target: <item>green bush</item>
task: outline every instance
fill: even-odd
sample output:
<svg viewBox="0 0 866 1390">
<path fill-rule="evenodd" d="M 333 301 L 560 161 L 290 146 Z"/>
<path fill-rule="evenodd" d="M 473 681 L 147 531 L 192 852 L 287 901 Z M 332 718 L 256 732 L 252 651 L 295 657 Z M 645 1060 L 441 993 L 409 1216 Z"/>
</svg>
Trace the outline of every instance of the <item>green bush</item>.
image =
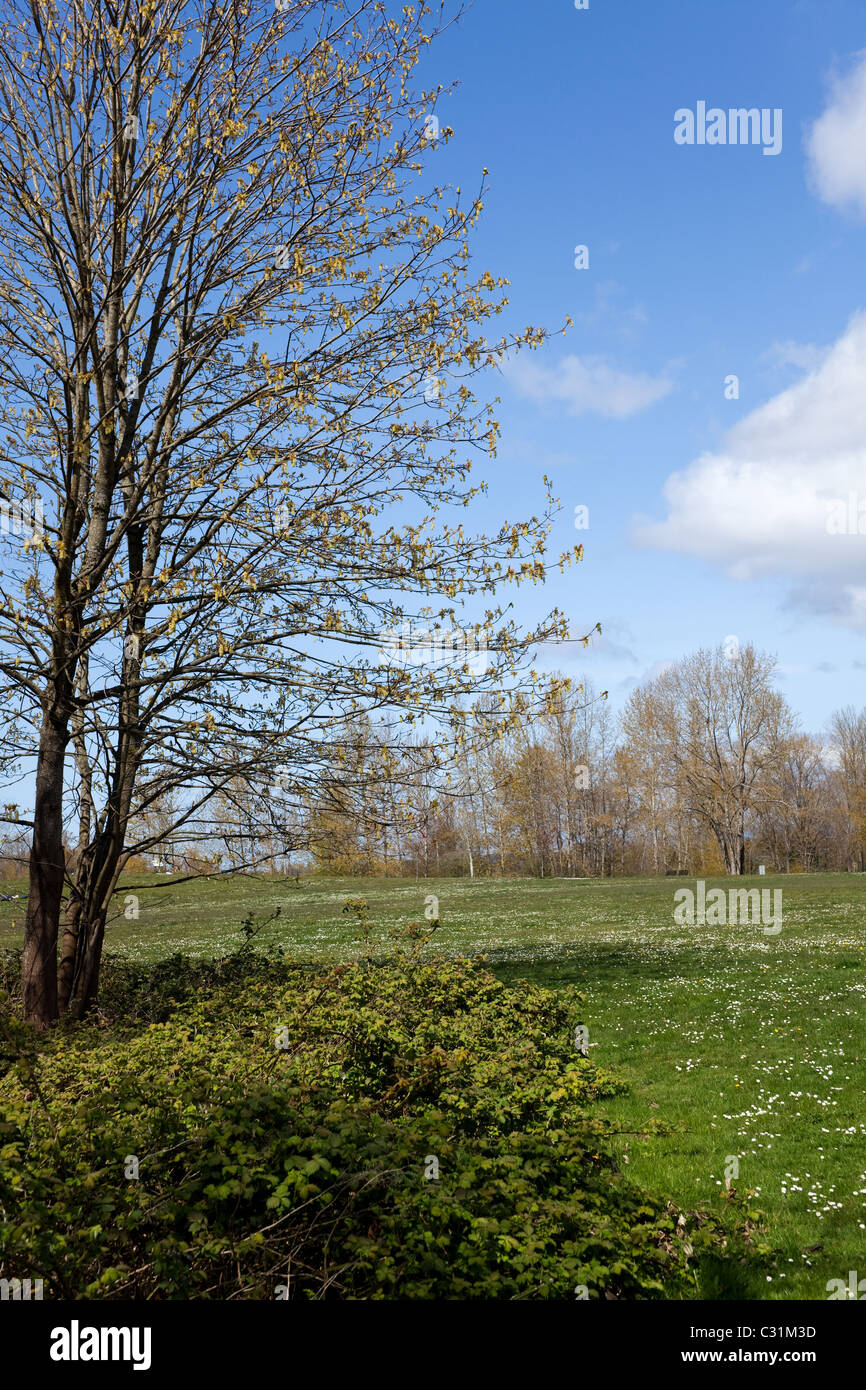
<svg viewBox="0 0 866 1390">
<path fill-rule="evenodd" d="M 694 1297 L 700 1257 L 750 1259 L 746 1245 L 703 1213 L 682 1214 L 628 1182 L 602 1148 L 604 1125 L 592 1114 L 595 1101 L 617 1090 L 616 1081 L 575 1051 L 573 1035 L 580 996 L 498 982 L 480 963 L 397 950 L 382 962 L 366 959 L 322 973 L 253 951 L 250 945 L 223 961 L 197 966 L 177 957 L 149 971 L 107 961 L 99 1016 L 44 1037 L 20 1025 L 7 998 L 0 1086 L 0 1275 L 44 1278 L 46 1298 L 574 1298 L 580 1286 L 593 1298 Z"/>
</svg>

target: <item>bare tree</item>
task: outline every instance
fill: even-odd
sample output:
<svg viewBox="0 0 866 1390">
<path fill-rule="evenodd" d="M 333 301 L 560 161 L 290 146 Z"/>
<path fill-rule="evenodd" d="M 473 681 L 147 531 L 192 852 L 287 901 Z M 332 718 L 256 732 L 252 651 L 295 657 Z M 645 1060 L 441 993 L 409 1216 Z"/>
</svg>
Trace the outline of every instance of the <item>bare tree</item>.
<svg viewBox="0 0 866 1390">
<path fill-rule="evenodd" d="M 745 872 L 747 818 L 775 796 L 774 783 L 786 739 L 792 731 L 792 719 L 783 697 L 770 686 L 775 660 L 748 645 L 729 656 L 721 646 L 714 651 L 703 650 L 671 666 L 657 681 L 657 695 L 662 709 L 668 752 L 674 766 L 678 792 L 692 813 L 710 830 L 719 847 L 727 874 L 740 875 Z"/>
<path fill-rule="evenodd" d="M 857 711 L 850 705 L 833 715 L 830 726 L 830 740 L 838 760 L 837 776 L 847 813 L 847 849 L 848 867 L 854 867 L 862 873 L 866 867 L 866 710 Z"/>
</svg>

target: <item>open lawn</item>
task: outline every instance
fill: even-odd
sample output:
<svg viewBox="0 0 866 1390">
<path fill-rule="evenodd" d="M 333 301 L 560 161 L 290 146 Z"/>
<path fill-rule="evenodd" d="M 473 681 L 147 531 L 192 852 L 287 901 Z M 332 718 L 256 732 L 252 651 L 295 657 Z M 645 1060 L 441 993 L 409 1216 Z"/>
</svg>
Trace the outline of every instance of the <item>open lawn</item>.
<svg viewBox="0 0 866 1390">
<path fill-rule="evenodd" d="M 220 955 L 241 944 L 241 919 L 282 906 L 282 917 L 263 932 L 262 941 L 279 942 L 300 961 L 348 957 L 359 949 L 355 919 L 342 911 L 347 897 L 365 896 L 378 933 L 424 916 L 425 899 L 435 894 L 441 926 L 434 940 L 445 951 L 484 952 L 501 978 L 523 976 L 553 987 L 571 982 L 585 992 L 590 1054 L 630 1084 L 629 1094 L 606 1103 L 605 1110 L 623 1129 L 615 1147 L 634 1178 L 685 1207 L 724 1205 L 725 1167 L 734 1158 L 740 1169 L 733 1186 L 754 1192 L 779 1258 L 768 1282 L 731 1290 L 743 1297 L 827 1299 L 827 1280 L 866 1274 L 866 880 L 855 874 L 746 879 L 736 886 L 783 889 L 782 931 L 768 936 L 758 926 L 690 927 L 673 923 L 674 892 L 693 880 L 358 880 L 231 879 L 173 885 L 168 879 L 129 879 L 118 897 L 118 916 L 108 929 L 106 947 L 140 961 L 153 961 L 179 951 L 196 956 Z M 20 944 L 23 903 L 0 902 L 0 945 Z M 139 898 L 138 920 L 122 916 L 128 894 Z M 5 892 L 21 892 L 20 881 L 5 884 Z M 710 880 L 709 885 L 731 888 L 731 880 Z M 640 1135 L 648 1124 L 667 1132 Z"/>
</svg>

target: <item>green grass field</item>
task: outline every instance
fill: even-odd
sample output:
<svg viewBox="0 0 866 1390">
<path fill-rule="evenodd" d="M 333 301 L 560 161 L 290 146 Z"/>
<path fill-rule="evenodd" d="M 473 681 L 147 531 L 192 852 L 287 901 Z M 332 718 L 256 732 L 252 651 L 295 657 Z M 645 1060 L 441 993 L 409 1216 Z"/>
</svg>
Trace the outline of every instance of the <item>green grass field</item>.
<svg viewBox="0 0 866 1390">
<path fill-rule="evenodd" d="M 740 1171 L 732 1186 L 754 1192 L 779 1259 L 767 1282 L 738 1289 L 740 1297 L 827 1299 L 827 1281 L 866 1271 L 866 878 L 852 874 L 749 879 L 741 885 L 783 889 L 783 930 L 769 937 L 756 926 L 688 927 L 673 923 L 674 892 L 692 880 L 421 880 L 324 880 L 236 879 L 173 885 L 167 879 L 129 879 L 118 898 L 118 914 L 107 932 L 107 948 L 147 962 L 181 951 L 196 956 L 221 955 L 241 943 L 240 920 L 282 906 L 282 916 L 263 936 L 303 960 L 346 957 L 359 950 L 354 920 L 342 911 L 346 898 L 363 894 L 381 931 L 424 916 L 426 897 L 436 895 L 441 926 L 435 938 L 442 950 L 487 954 L 492 967 L 505 979 L 523 976 L 553 987 L 572 982 L 585 992 L 590 1055 L 629 1083 L 630 1092 L 605 1106 L 622 1131 L 615 1147 L 634 1178 L 684 1207 L 724 1205 L 725 1165 L 736 1158 Z M 0 903 L 0 945 L 20 944 L 23 903 Z M 138 920 L 122 916 L 127 893 L 139 898 Z M 661 1124 L 668 1133 L 640 1135 L 648 1124 Z M 711 880 L 712 886 L 731 887 L 731 880 Z"/>
</svg>

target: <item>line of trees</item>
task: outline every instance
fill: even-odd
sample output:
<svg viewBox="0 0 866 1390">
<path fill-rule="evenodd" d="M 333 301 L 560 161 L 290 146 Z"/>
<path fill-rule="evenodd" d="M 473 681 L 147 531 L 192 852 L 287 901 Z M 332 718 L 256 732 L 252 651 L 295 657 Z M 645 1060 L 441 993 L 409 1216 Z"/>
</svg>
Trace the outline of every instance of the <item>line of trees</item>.
<svg viewBox="0 0 866 1390">
<path fill-rule="evenodd" d="M 322 870 L 345 873 L 592 876 L 707 872 L 742 875 L 765 863 L 768 871 L 866 870 L 866 710 L 845 709 L 834 715 L 824 737 L 806 735 L 773 683 L 774 659 L 749 646 L 730 656 L 722 649 L 696 652 L 635 689 L 618 716 L 588 682 L 579 687 L 557 681 L 543 710 L 533 720 L 511 726 L 500 738 L 472 737 L 472 716 L 463 755 L 447 772 L 433 767 L 424 740 L 400 748 L 373 727 L 356 730 L 356 761 L 344 785 L 342 806 L 308 803 L 305 814 L 312 859 Z M 364 763 L 378 765 L 379 777 L 362 776 Z M 481 700 L 472 712 L 481 725 L 487 710 Z"/>
<path fill-rule="evenodd" d="M 748 647 L 732 658 L 721 649 L 692 654 L 634 690 L 618 714 L 588 681 L 578 686 L 557 675 L 532 713 L 524 702 L 520 718 L 503 698 L 488 692 L 463 711 L 461 733 L 452 745 L 424 732 L 406 737 L 405 724 L 360 713 L 331 740 L 329 778 L 299 789 L 296 775 L 235 775 L 200 809 L 188 794 L 149 800 L 128 824 L 126 867 L 134 871 L 155 867 L 183 875 L 248 872 L 407 876 L 583 876 L 750 873 L 763 863 L 769 872 L 866 871 L 866 710 L 841 709 L 821 737 L 803 733 L 782 695 L 772 685 L 773 659 Z M 20 828 L 0 839 L 0 871 L 5 878 L 25 873 L 32 840 Z M 63 846 L 71 875 L 79 846 L 67 832 Z"/>
</svg>

